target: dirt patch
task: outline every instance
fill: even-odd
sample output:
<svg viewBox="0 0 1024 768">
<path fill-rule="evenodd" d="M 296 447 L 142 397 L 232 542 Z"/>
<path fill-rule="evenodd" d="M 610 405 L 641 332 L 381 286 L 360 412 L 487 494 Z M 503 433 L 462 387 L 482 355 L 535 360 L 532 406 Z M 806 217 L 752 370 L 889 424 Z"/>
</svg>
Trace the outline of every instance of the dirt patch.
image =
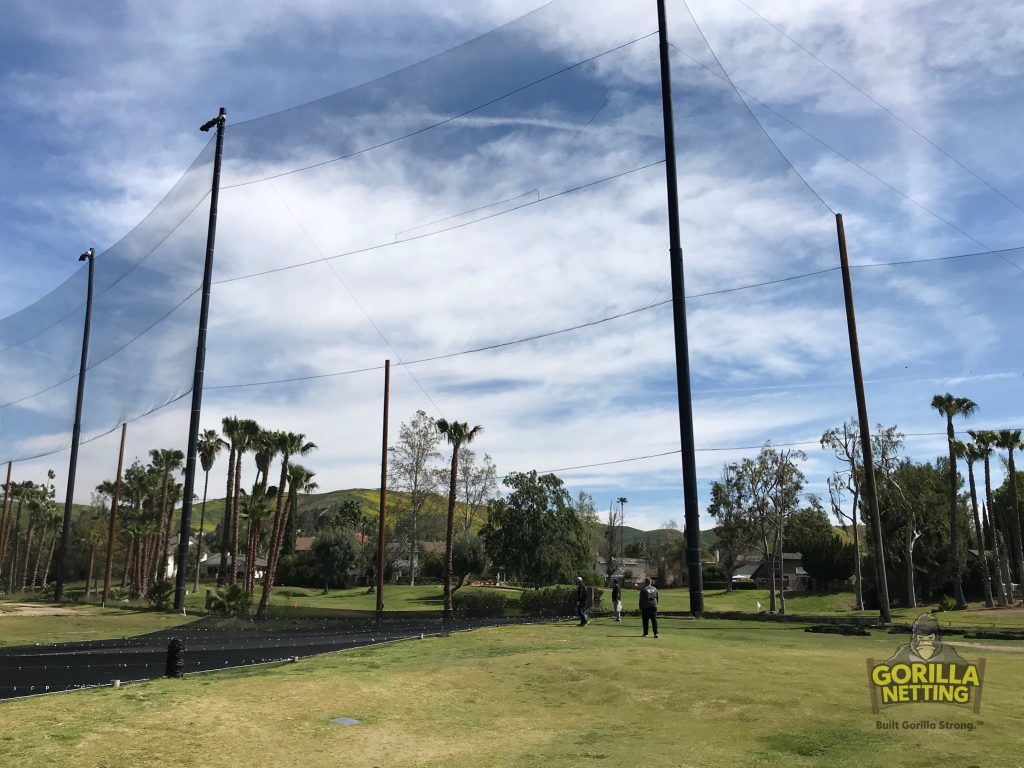
<svg viewBox="0 0 1024 768">
<path fill-rule="evenodd" d="M 66 607 L 35 604 L 11 603 L 4 603 L 5 610 L 0 612 L 0 619 L 9 616 L 79 616 L 84 615 L 79 611 Z"/>
</svg>

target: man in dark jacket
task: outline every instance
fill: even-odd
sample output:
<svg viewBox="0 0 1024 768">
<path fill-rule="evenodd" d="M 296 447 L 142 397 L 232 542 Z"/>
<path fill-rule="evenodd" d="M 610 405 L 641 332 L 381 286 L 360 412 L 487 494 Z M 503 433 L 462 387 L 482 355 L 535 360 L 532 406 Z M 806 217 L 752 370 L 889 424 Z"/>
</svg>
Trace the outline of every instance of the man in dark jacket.
<svg viewBox="0 0 1024 768">
<path fill-rule="evenodd" d="M 615 622 L 621 622 L 621 590 L 619 585 L 617 579 L 612 579 L 612 601 L 615 614 Z"/>
<path fill-rule="evenodd" d="M 647 638 L 648 634 L 649 625 L 653 625 L 654 638 L 658 638 L 657 606 L 658 604 L 658 591 L 653 585 L 650 578 L 646 578 L 639 594 L 639 607 L 642 616 L 643 630 L 643 636 Z"/>
<path fill-rule="evenodd" d="M 576 578 L 577 596 L 577 611 L 580 622 L 578 626 L 584 626 L 589 622 L 586 614 L 587 602 L 587 589 L 581 576 Z"/>
</svg>

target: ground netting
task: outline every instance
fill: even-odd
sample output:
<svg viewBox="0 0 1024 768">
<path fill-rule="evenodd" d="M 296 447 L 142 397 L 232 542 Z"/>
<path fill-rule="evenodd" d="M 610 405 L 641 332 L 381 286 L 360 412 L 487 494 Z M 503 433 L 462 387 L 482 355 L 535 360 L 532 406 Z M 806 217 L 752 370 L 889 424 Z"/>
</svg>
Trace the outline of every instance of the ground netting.
<svg viewBox="0 0 1024 768">
<path fill-rule="evenodd" d="M 293 419 L 324 447 L 314 428 L 326 421 L 344 424 L 351 456 L 374 456 L 381 361 L 420 360 L 419 380 L 438 402 L 500 413 L 536 443 L 549 441 L 549 413 L 570 414 L 563 436 L 593 422 L 592 412 L 615 402 L 624 423 L 650 436 L 650 452 L 676 446 L 673 344 L 668 273 L 660 77 L 655 4 L 558 0 L 497 29 L 386 77 L 265 117 L 238 121 L 229 103 L 204 404 L 214 423 L 228 412 Z M 1020 245 L 1021 209 L 749 14 L 740 32 L 757 45 L 736 45 L 728 33 L 706 36 L 698 23 L 718 21 L 710 6 L 668 5 L 697 446 L 734 445 L 733 421 L 777 440 L 805 439 L 851 416 L 854 407 L 833 211 L 845 213 L 872 421 L 903 424 L 908 412 L 928 418 L 927 403 L 938 388 L 968 382 L 977 403 L 1001 402 L 1018 387 L 1019 373 L 1006 363 L 1024 354 L 1016 317 L 1024 260 Z M 150 216 L 99 256 L 83 435 L 86 441 L 188 394 L 191 384 L 213 151 L 208 144 Z M 24 459 L 67 447 L 74 408 L 85 279 L 84 269 L 42 299 L 0 322 L 6 374 L 0 382 L 0 460 Z M 967 154 L 985 134 L 984 108 L 931 122 L 936 142 Z M 424 405 L 419 393 L 396 385 L 392 405 L 401 414 Z M 766 416 L 783 411 L 807 415 L 801 422 Z M 787 83 L 763 78 L 766 61 Z M 566 442 L 563 453 L 574 456 L 586 447 Z M 623 430 L 609 424 L 607 443 Z"/>
<path fill-rule="evenodd" d="M 128 638 L 0 648 L 0 700 L 111 684 L 115 679 L 124 683 L 165 677 L 169 643 L 176 638 L 183 644 L 184 674 L 199 673 L 272 662 L 282 662 L 330 652 L 432 635 L 497 626 L 527 623 L 525 618 L 456 618 L 446 624 L 439 617 L 387 615 L 381 623 L 374 618 L 333 618 L 272 620 L 256 623 L 206 618 L 175 628 Z"/>
</svg>

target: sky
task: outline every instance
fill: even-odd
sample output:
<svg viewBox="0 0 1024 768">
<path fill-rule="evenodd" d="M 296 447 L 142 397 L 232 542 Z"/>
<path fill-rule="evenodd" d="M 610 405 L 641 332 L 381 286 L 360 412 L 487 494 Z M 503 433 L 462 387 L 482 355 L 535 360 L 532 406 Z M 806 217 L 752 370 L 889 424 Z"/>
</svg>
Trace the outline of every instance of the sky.
<svg viewBox="0 0 1024 768">
<path fill-rule="evenodd" d="M 228 111 L 203 406 L 204 429 L 233 414 L 308 436 L 320 449 L 305 459 L 323 489 L 378 486 L 384 358 L 392 360 L 390 440 L 417 410 L 485 427 L 473 447 L 492 456 L 500 472 L 557 470 L 572 492 L 590 492 L 599 510 L 624 495 L 626 524 L 649 530 L 683 517 L 670 291 L 655 3 L 497 0 L 476 3 L 383 2 L 171 3 L 7 3 L 0 40 L 0 209 L 0 338 L 7 374 L 0 386 L 0 458 L 15 458 L 14 479 L 42 479 L 53 466 L 62 499 L 80 348 L 85 272 L 77 254 L 95 246 L 97 283 L 76 501 L 116 470 L 119 423 L 128 419 L 127 460 L 185 444 L 209 201 L 212 137 L 196 130 L 223 105 Z M 1024 428 L 1019 302 L 1024 274 L 1024 149 L 1017 138 L 1024 113 L 1024 8 L 1008 0 L 981 3 L 692 0 L 668 3 L 695 438 L 703 527 L 709 487 L 725 463 L 754 455 L 766 441 L 804 451 L 808 492 L 822 493 L 835 461 L 817 445 L 823 431 L 856 415 L 833 213 L 843 213 L 850 255 L 870 419 L 905 432 L 904 455 L 923 462 L 945 453 L 944 420 L 928 407 L 933 394 L 949 392 L 976 400 L 980 410 L 957 428 Z M 532 337 L 543 338 L 438 360 L 400 364 Z M 225 460 L 210 475 L 211 495 L 223 495 Z"/>
</svg>

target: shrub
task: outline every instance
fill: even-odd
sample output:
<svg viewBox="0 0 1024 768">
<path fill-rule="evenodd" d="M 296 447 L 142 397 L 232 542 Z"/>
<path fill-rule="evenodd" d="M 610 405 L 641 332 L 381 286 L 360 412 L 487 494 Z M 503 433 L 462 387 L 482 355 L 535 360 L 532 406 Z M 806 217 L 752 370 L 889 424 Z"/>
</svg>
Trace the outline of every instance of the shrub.
<svg viewBox="0 0 1024 768">
<path fill-rule="evenodd" d="M 570 616 L 576 614 L 576 591 L 574 587 L 560 586 L 554 586 L 541 589 L 524 591 L 520 599 L 520 607 L 523 614 L 550 616 Z"/>
<path fill-rule="evenodd" d="M 733 590 L 755 590 L 759 588 L 756 582 L 752 581 L 733 581 Z"/>
<path fill-rule="evenodd" d="M 226 588 L 219 588 L 211 601 L 211 612 L 226 616 L 248 618 L 252 598 L 241 585 L 236 583 Z"/>
<path fill-rule="evenodd" d="M 154 582 L 150 587 L 146 596 L 148 601 L 152 603 L 157 610 L 166 610 L 169 606 L 174 597 L 175 591 L 175 585 L 170 579 L 163 579 Z"/>
<path fill-rule="evenodd" d="M 461 616 L 470 617 L 503 617 L 506 606 L 506 596 L 500 593 L 482 590 L 460 590 L 452 595 L 453 610 Z"/>
<path fill-rule="evenodd" d="M 274 591 L 276 595 L 284 597 L 291 597 L 295 598 L 302 597 L 309 597 L 313 593 L 309 590 L 301 588 L 286 587 L 282 588 L 276 588 Z"/>
<path fill-rule="evenodd" d="M 955 599 L 946 595 L 942 595 L 936 607 L 932 612 L 944 612 L 956 610 L 957 605 Z"/>
</svg>

